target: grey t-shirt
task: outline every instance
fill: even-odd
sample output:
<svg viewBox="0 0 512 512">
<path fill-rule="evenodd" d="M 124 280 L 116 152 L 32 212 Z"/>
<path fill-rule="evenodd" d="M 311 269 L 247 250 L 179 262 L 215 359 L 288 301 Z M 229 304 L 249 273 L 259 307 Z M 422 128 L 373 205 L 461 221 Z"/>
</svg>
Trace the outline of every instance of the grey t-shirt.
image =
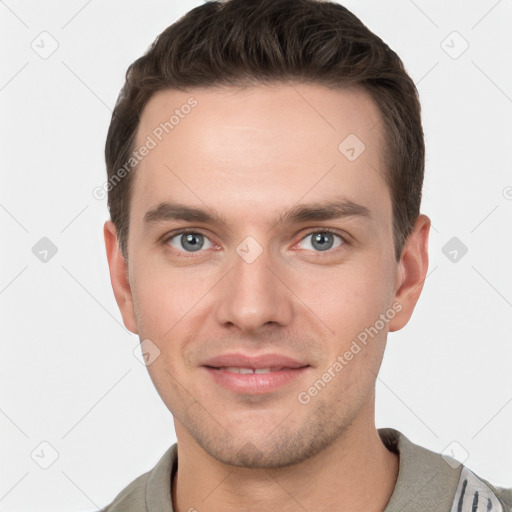
<svg viewBox="0 0 512 512">
<path fill-rule="evenodd" d="M 399 455 L 399 475 L 392 495 L 384 512 L 512 512 L 512 489 L 496 487 L 476 475 L 466 467 L 455 460 L 431 451 L 413 443 L 399 431 L 391 428 L 382 428 L 377 430 L 386 447 Z M 119 493 L 111 503 L 100 512 L 173 512 L 171 493 L 171 480 L 177 468 L 177 444 L 173 444 L 165 453 L 153 469 L 138 477 Z"/>
</svg>

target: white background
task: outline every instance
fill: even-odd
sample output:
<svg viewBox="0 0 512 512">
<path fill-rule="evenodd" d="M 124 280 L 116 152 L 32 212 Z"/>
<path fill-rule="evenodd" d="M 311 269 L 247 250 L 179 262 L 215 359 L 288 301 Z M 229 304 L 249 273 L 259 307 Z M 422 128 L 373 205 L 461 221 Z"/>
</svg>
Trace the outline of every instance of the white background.
<svg viewBox="0 0 512 512">
<path fill-rule="evenodd" d="M 0 83 L 1 155 L 0 224 L 1 228 L 0 305 L 2 328 L 0 367 L 0 511 L 83 511 L 101 508 L 135 477 L 151 469 L 175 438 L 172 417 L 155 390 L 144 367 L 132 353 L 140 340 L 124 328 L 111 288 L 101 226 L 108 217 L 106 201 L 93 198 L 92 190 L 106 180 L 103 150 L 111 113 L 128 67 L 168 25 L 201 1 L 66 1 L 7 0 L 0 3 L 0 40 L 3 50 Z M 454 440 L 462 446 L 455 451 L 472 471 L 498 485 L 512 486 L 512 158 L 512 1 L 351 0 L 343 3 L 400 55 L 420 92 L 427 148 L 426 176 L 422 211 L 432 218 L 429 277 L 411 322 L 401 331 L 390 335 L 377 389 L 377 427 L 396 427 L 414 442 L 440 453 Z M 32 252 L 33 245 L 46 236 L 59 248 L 57 254 L 44 264 Z M 454 263 L 443 254 L 442 247 L 455 235 L 468 247 L 468 253 Z M 45 60 L 30 47 L 40 43 L 43 30 L 58 42 L 58 50 Z M 59 458 L 46 470 L 37 465 L 50 457 L 54 449 Z M 457 31 L 470 45 L 461 56 L 452 58 L 464 41 L 451 32 Z"/>
</svg>

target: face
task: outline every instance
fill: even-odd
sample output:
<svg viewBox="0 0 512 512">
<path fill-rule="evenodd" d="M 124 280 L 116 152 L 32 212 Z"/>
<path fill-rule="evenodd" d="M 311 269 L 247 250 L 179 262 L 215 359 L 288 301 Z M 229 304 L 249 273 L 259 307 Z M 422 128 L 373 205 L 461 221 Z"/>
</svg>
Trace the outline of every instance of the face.
<svg viewBox="0 0 512 512">
<path fill-rule="evenodd" d="M 278 467 L 301 461 L 323 450 L 341 436 L 349 425 L 368 426 L 373 420 L 374 388 L 388 333 L 405 325 L 416 302 L 406 294 L 407 261 L 396 262 L 394 257 L 391 196 L 384 180 L 382 126 L 377 106 L 363 90 L 334 91 L 314 84 L 281 85 L 161 92 L 151 98 L 141 117 L 136 146 L 155 144 L 137 166 L 132 191 L 127 267 L 115 246 L 112 223 L 105 227 L 113 284 L 126 326 L 144 341 L 151 359 L 148 369 L 154 385 L 174 417 L 178 440 L 187 439 L 221 462 L 248 467 Z M 163 125 L 178 108 L 172 127 Z M 416 245 L 426 251 L 426 238 Z"/>
</svg>

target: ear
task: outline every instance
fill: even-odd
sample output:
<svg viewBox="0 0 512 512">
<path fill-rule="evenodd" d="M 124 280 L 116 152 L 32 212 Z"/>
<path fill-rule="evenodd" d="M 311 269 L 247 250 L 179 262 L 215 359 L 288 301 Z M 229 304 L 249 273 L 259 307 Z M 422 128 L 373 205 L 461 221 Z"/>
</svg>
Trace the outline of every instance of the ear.
<svg viewBox="0 0 512 512">
<path fill-rule="evenodd" d="M 430 219 L 427 216 L 420 214 L 415 224 L 414 229 L 405 242 L 398 267 L 395 290 L 394 303 L 400 304 L 401 308 L 389 324 L 389 332 L 397 331 L 404 327 L 408 322 L 412 315 L 414 309 L 421 293 L 426 276 L 428 267 L 428 239 L 431 223 Z"/>
<path fill-rule="evenodd" d="M 115 226 L 111 220 L 107 220 L 104 225 L 104 236 L 108 262 L 112 287 L 114 292 L 115 298 L 123 318 L 126 328 L 135 334 L 139 334 L 134 310 L 133 299 L 128 276 L 128 266 L 126 261 L 122 255 L 117 237 L 117 232 Z"/>
</svg>

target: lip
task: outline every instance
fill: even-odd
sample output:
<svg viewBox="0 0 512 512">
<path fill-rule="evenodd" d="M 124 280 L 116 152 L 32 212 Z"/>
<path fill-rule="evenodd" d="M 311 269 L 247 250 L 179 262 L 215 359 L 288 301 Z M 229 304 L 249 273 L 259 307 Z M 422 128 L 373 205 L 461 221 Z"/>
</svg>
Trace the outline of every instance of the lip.
<svg viewBox="0 0 512 512">
<path fill-rule="evenodd" d="M 254 356 L 250 356 L 238 353 L 226 354 L 217 356 L 204 362 L 203 366 L 218 368 L 235 367 L 256 369 L 267 368 L 276 369 L 280 368 L 293 369 L 297 369 L 305 366 L 309 366 L 307 362 L 302 362 L 287 356 L 273 353 Z"/>
<path fill-rule="evenodd" d="M 287 356 L 276 354 L 269 354 L 253 357 L 240 354 L 225 354 L 208 360 L 203 367 L 216 384 L 236 393 L 259 395 L 272 392 L 299 378 L 312 367 L 308 363 L 301 362 Z M 251 373 L 245 374 L 236 373 L 223 368 L 233 367 L 257 369 L 270 368 L 271 372 L 260 374 Z"/>
</svg>

